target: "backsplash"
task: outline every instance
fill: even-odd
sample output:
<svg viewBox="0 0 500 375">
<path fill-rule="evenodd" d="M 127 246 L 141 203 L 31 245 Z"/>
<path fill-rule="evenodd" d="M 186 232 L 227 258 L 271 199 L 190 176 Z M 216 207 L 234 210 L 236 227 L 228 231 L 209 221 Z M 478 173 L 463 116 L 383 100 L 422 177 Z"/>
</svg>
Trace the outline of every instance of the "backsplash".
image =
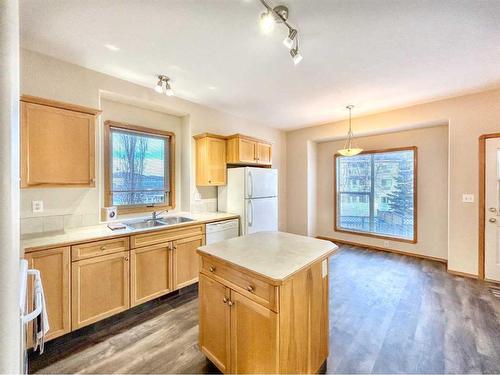
<svg viewBox="0 0 500 375">
<path fill-rule="evenodd" d="M 21 227 L 21 235 L 35 234 L 40 233 L 60 231 L 79 227 L 95 225 L 99 224 L 99 213 L 90 213 L 88 214 L 67 214 L 43 216 L 34 216 L 22 218 L 20 223 Z M 191 212 L 195 213 L 210 212 L 217 212 L 217 198 L 210 198 L 208 199 L 200 199 L 193 202 L 191 206 Z"/>
</svg>

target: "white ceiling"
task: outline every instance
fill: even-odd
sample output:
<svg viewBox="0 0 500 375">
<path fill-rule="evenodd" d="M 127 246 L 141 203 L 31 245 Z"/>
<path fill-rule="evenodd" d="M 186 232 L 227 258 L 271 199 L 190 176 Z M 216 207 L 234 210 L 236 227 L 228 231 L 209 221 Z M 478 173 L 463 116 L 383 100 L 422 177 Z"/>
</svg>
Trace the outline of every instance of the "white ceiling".
<svg viewBox="0 0 500 375">
<path fill-rule="evenodd" d="M 299 29 L 303 62 L 295 67 L 282 41 L 287 31 L 279 24 L 271 35 L 263 35 L 259 29 L 259 15 L 264 9 L 258 0 L 167 0 L 161 1 L 99 0 L 23 0 L 21 4 L 21 42 L 24 47 L 149 87 L 156 83 L 156 74 L 163 73 L 171 77 L 176 94 L 183 98 L 279 128 L 292 128 L 346 118 L 345 104 L 355 104 L 354 115 L 358 115 L 459 94 L 500 85 L 500 0 L 313 0 L 288 0 L 280 2 L 290 7 L 290 22 Z M 118 47 L 118 51 L 108 50 L 106 43 Z"/>
</svg>

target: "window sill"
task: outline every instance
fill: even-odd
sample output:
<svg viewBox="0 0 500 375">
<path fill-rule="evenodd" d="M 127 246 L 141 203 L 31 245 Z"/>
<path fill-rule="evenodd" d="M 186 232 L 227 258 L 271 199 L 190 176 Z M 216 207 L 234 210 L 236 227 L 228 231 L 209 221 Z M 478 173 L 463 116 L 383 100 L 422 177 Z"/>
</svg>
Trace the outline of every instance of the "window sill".
<svg viewBox="0 0 500 375">
<path fill-rule="evenodd" d="M 349 234 L 380 239 L 393 241 L 397 242 L 401 242 L 415 244 L 417 243 L 417 239 L 416 235 L 413 239 L 407 239 L 405 238 L 382 235 L 372 233 L 357 231 L 355 231 L 339 228 L 336 226 L 333 227 L 334 231 L 336 232 Z"/>
</svg>

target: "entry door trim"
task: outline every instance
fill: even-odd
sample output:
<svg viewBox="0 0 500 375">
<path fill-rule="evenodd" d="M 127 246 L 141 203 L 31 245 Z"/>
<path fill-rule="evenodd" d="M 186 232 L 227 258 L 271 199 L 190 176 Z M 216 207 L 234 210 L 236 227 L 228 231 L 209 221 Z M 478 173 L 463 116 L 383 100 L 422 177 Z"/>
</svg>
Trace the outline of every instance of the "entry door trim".
<svg viewBox="0 0 500 375">
<path fill-rule="evenodd" d="M 479 213 L 479 222 L 478 251 L 478 279 L 485 280 L 485 208 L 486 188 L 485 184 L 486 178 L 486 174 L 485 170 L 486 166 L 486 140 L 493 138 L 500 138 L 500 133 L 492 133 L 488 134 L 484 134 L 479 137 L 479 203 L 478 207 Z"/>
</svg>

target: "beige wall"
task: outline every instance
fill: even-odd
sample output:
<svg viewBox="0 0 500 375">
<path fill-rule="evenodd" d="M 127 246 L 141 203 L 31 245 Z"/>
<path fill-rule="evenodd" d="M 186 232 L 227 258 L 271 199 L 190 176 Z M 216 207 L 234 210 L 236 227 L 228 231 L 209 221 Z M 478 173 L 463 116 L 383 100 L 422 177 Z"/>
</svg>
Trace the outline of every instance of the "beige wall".
<svg viewBox="0 0 500 375">
<path fill-rule="evenodd" d="M 190 210 L 194 207 L 200 208 L 200 201 L 195 198 L 207 199 L 213 201 L 216 196 L 216 188 L 203 189 L 198 193 L 195 184 L 194 144 L 193 135 L 204 132 L 210 132 L 227 135 L 239 132 L 268 140 L 273 143 L 273 167 L 278 169 L 280 177 L 279 184 L 280 203 L 279 212 L 281 229 L 285 229 L 286 217 L 285 180 L 286 172 L 284 158 L 286 148 L 284 132 L 204 106 L 175 97 L 169 97 L 155 93 L 151 88 L 141 86 L 107 75 L 37 53 L 32 51 L 21 50 L 21 93 L 33 95 L 101 109 L 101 100 L 108 100 L 179 117 L 182 126 L 179 142 L 181 155 L 180 160 L 180 205 L 182 210 Z M 41 216 L 58 215 L 69 215 L 75 212 L 82 213 L 84 224 L 90 224 L 97 221 L 100 207 L 96 203 L 102 199 L 101 181 L 98 181 L 98 187 L 93 189 L 25 189 L 21 193 L 22 217 L 29 221 L 37 218 L 31 212 L 31 201 L 40 199 L 44 201 L 45 211 Z M 46 219 L 48 229 L 53 224 L 50 219 Z M 101 171 L 101 165 L 96 165 L 97 171 Z M 159 72 L 151 72 L 152 76 Z"/>
<path fill-rule="evenodd" d="M 366 135 L 434 124 L 449 123 L 449 172 L 448 213 L 448 266 L 450 270 L 465 272 L 476 275 L 478 271 L 477 243 L 478 239 L 478 137 L 482 134 L 500 131 L 500 90 L 493 90 L 414 106 L 353 119 L 354 132 L 358 135 Z M 307 175 L 308 141 L 323 141 L 344 138 L 347 131 L 347 121 L 343 121 L 287 132 L 287 163 L 288 167 L 287 180 L 287 214 L 289 218 L 286 228 L 291 232 L 308 233 L 308 210 L 306 197 L 308 192 Z M 475 203 L 462 203 L 462 193 L 474 193 Z"/>
<path fill-rule="evenodd" d="M 414 244 L 380 239 L 363 236 L 337 232 L 333 230 L 334 223 L 333 196 L 333 172 L 334 162 L 333 155 L 345 145 L 343 140 L 321 143 L 317 144 L 317 175 L 321 177 L 321 181 L 316 187 L 318 203 L 316 207 L 317 225 L 315 235 L 325 236 L 343 240 L 404 251 L 443 259 L 447 259 L 448 193 L 448 126 L 440 126 L 359 138 L 356 143 L 365 150 L 379 150 L 400 147 L 417 146 L 418 163 L 417 191 L 418 195 L 417 215 L 418 229 L 418 243 Z"/>
</svg>

